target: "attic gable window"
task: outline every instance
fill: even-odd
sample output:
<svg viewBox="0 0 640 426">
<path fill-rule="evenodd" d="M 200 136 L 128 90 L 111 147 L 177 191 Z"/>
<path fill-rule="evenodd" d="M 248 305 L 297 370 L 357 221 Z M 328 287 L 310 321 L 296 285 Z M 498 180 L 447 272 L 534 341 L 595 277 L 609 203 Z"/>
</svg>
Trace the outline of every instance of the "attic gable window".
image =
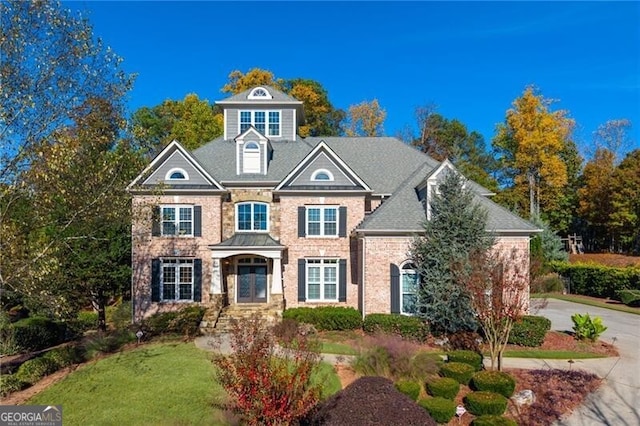
<svg viewBox="0 0 640 426">
<path fill-rule="evenodd" d="M 173 168 L 167 172 L 166 177 L 165 175 L 165 180 L 189 180 L 189 177 L 186 171 L 180 168 Z"/>
<path fill-rule="evenodd" d="M 239 133 L 244 133 L 251 125 L 260 133 L 267 136 L 281 136 L 281 111 L 257 110 L 241 110 L 239 113 Z"/>
<path fill-rule="evenodd" d="M 274 98 L 270 94 L 265 88 L 261 87 L 257 87 L 252 90 L 248 96 L 248 99 L 270 99 Z"/>
<path fill-rule="evenodd" d="M 318 169 L 313 173 L 311 177 L 311 181 L 334 181 L 334 177 L 333 177 L 332 173 L 325 169 Z"/>
</svg>

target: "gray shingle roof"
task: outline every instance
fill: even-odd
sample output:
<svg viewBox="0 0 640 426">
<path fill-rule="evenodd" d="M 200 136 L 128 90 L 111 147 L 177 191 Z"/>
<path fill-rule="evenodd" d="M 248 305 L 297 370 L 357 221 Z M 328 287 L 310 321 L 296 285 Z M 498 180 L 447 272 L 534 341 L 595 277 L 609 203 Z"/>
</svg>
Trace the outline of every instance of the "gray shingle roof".
<svg viewBox="0 0 640 426">
<path fill-rule="evenodd" d="M 302 102 L 270 86 L 262 85 L 264 86 L 259 86 L 264 88 L 272 95 L 272 99 L 248 99 L 248 96 L 254 88 L 249 89 L 237 94 L 217 102 L 215 102 L 220 104 L 229 103 L 254 103 L 258 102 L 281 103 L 291 103 L 302 104 Z"/>
</svg>

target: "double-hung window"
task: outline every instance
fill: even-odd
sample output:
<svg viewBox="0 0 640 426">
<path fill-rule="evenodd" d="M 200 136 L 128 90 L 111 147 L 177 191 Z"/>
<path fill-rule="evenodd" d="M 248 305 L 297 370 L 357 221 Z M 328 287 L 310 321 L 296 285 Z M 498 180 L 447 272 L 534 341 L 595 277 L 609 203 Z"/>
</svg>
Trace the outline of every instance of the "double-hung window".
<svg viewBox="0 0 640 426">
<path fill-rule="evenodd" d="M 336 301 L 338 298 L 337 292 L 338 282 L 338 272 L 339 264 L 337 259 L 307 259 L 306 264 L 306 290 L 307 300 L 314 301 Z"/>
<path fill-rule="evenodd" d="M 280 136 L 281 130 L 281 115 L 280 111 L 260 110 L 255 111 L 251 110 L 244 110 L 239 112 L 240 133 L 242 133 L 252 126 L 261 133 L 267 136 Z"/>
<path fill-rule="evenodd" d="M 401 313 L 407 315 L 414 315 L 417 311 L 416 305 L 417 303 L 417 295 L 419 284 L 419 275 L 415 269 L 415 266 L 411 263 L 407 263 L 401 268 L 400 279 L 400 286 L 401 284 L 400 295 L 401 298 L 400 303 Z"/>
<path fill-rule="evenodd" d="M 162 236 L 193 236 L 193 206 L 175 205 L 169 206 L 161 206 Z"/>
<path fill-rule="evenodd" d="M 307 227 L 306 234 L 308 236 L 338 236 L 338 207 L 319 206 L 315 207 L 307 207 L 306 214 L 307 215 L 306 220 Z"/>
<path fill-rule="evenodd" d="M 194 274 L 194 263 L 192 259 L 163 259 L 162 263 L 161 290 L 161 299 L 164 301 L 193 301 Z"/>
<path fill-rule="evenodd" d="M 236 203 L 236 231 L 268 231 L 268 204 L 255 202 Z"/>
</svg>

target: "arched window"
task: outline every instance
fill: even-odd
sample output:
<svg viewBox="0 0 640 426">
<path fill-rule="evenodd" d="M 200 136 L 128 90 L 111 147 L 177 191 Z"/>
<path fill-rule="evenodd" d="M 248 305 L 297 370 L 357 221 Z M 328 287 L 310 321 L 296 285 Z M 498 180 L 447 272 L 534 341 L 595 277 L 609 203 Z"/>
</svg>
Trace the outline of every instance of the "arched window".
<svg viewBox="0 0 640 426">
<path fill-rule="evenodd" d="M 260 173 L 260 147 L 258 143 L 251 141 L 246 143 L 244 147 L 243 160 L 243 173 Z"/>
<path fill-rule="evenodd" d="M 167 172 L 165 178 L 165 180 L 188 180 L 189 178 L 188 174 L 187 173 L 184 169 L 178 168 L 173 168 Z"/>
<path fill-rule="evenodd" d="M 248 96 L 248 99 L 272 99 L 272 97 L 268 91 L 268 90 L 262 87 L 257 87 L 252 90 Z"/>
<path fill-rule="evenodd" d="M 400 303 L 401 313 L 407 315 L 414 315 L 417 311 L 417 302 L 419 283 L 419 275 L 414 264 L 410 262 L 406 262 L 401 266 L 400 287 L 400 296 L 401 298 Z"/>
<path fill-rule="evenodd" d="M 311 177 L 311 181 L 331 181 L 335 180 L 331 172 L 325 169 L 319 169 L 315 171 L 314 172 Z"/>
</svg>

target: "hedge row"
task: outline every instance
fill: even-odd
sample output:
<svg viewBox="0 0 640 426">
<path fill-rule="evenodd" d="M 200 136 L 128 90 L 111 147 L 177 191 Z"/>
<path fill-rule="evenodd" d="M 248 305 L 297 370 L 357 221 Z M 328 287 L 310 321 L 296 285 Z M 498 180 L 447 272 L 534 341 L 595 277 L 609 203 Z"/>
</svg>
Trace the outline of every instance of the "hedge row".
<svg viewBox="0 0 640 426">
<path fill-rule="evenodd" d="M 619 268 L 592 264 L 571 264 L 564 262 L 552 262 L 551 266 L 553 270 L 569 280 L 570 286 L 570 292 L 576 294 L 602 298 L 610 298 L 615 299 L 620 290 L 631 289 L 640 290 L 640 268 L 634 267 Z"/>
<path fill-rule="evenodd" d="M 620 290 L 618 293 L 618 298 L 623 303 L 628 306 L 635 307 L 640 307 L 640 290 Z"/>
<path fill-rule="evenodd" d="M 373 333 L 382 332 L 400 335 L 404 338 L 415 340 L 421 342 L 426 340 L 429 334 L 429 328 L 424 321 L 416 317 L 394 314 L 370 314 L 366 316 L 363 325 L 364 332 Z"/>
<path fill-rule="evenodd" d="M 43 317 L 32 317 L 20 320 L 12 324 L 13 330 L 13 338 L 19 352 L 35 351 L 54 346 L 77 337 L 77 332 L 71 328 L 68 324 L 51 320 Z"/>
<path fill-rule="evenodd" d="M 350 330 L 357 329 L 362 327 L 362 321 L 360 312 L 354 308 L 348 307 L 340 307 L 326 306 L 317 308 L 303 307 L 286 309 L 283 313 L 283 319 L 292 319 L 302 323 L 313 324 L 316 329 L 321 331 L 328 330 Z"/>
</svg>

